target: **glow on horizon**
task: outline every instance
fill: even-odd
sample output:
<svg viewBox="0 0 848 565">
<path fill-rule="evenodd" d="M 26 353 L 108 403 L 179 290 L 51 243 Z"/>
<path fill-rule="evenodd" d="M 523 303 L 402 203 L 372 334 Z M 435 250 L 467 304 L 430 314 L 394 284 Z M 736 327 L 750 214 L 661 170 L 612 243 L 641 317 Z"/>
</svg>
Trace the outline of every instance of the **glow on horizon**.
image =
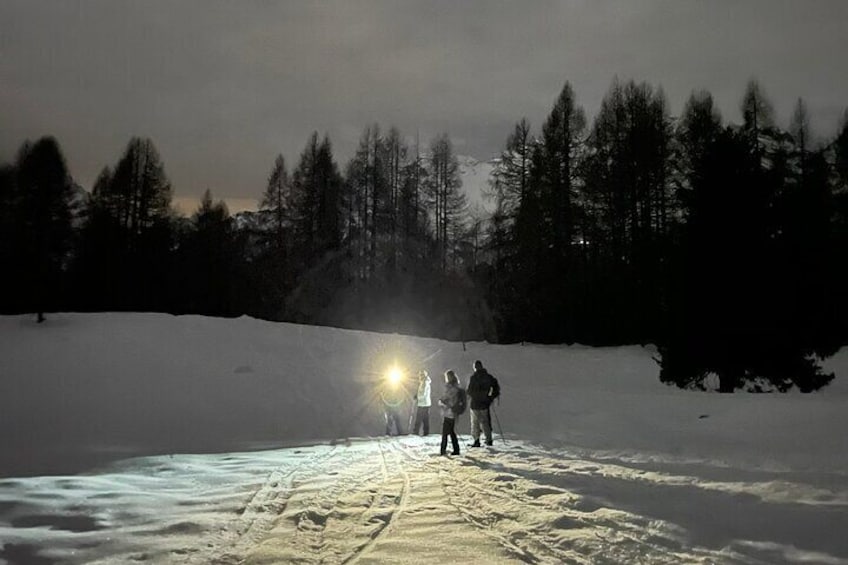
<svg viewBox="0 0 848 565">
<path fill-rule="evenodd" d="M 231 197 L 217 198 L 214 193 L 212 195 L 213 201 L 224 200 L 231 215 L 245 211 L 257 211 L 259 202 L 254 198 L 229 198 Z M 187 196 L 175 196 L 172 201 L 172 206 L 180 213 L 187 216 L 194 214 L 200 206 L 201 199 L 199 197 Z"/>
</svg>

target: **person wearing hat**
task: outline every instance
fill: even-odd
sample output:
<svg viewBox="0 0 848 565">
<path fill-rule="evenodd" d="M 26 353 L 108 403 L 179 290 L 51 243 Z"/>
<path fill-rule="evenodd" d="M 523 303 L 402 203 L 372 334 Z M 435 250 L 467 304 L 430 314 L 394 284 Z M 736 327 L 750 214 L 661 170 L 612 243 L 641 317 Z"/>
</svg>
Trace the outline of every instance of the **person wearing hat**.
<svg viewBox="0 0 848 565">
<path fill-rule="evenodd" d="M 423 433 L 420 435 L 427 436 L 429 433 L 429 412 L 431 404 L 431 380 L 426 370 L 421 370 L 418 374 L 418 388 L 414 400 L 416 404 L 416 408 L 414 421 L 411 432 L 413 434 L 418 434 L 421 427 Z"/>
</svg>

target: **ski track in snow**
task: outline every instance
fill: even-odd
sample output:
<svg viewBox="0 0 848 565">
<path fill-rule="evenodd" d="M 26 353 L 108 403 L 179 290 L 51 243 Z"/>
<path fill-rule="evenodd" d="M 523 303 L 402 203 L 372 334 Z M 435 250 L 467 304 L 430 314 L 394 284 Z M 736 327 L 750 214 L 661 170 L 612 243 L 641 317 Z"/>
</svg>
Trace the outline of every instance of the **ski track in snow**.
<svg viewBox="0 0 848 565">
<path fill-rule="evenodd" d="M 168 563 L 236 565 L 288 562 L 344 564 L 390 562 L 400 555 L 408 562 L 468 560 L 479 553 L 480 562 L 573 563 L 848 563 L 848 542 L 839 545 L 839 556 L 798 548 L 779 525 L 770 539 L 768 526 L 757 522 L 778 515 L 786 524 L 798 520 L 840 532 L 848 527 L 848 492 L 765 477 L 763 481 L 725 482 L 697 477 L 702 466 L 678 464 L 675 474 L 621 460 L 589 459 L 564 450 L 552 450 L 518 441 L 492 449 L 465 449 L 460 457 L 437 457 L 439 436 L 369 439 L 335 445 L 216 456 L 178 456 L 130 460 L 101 475 L 0 480 L 0 537 L 5 543 L 0 563 L 22 555 L 48 563 Z M 717 514 L 709 528 L 689 530 L 687 504 Z M 145 518 L 134 501 L 147 490 L 170 502 L 170 508 L 149 507 Z M 649 502 L 652 497 L 679 498 L 683 507 L 677 515 Z M 743 515 L 747 528 L 722 523 L 735 521 L 728 514 Z M 751 534 L 749 539 L 733 539 L 730 532 Z M 794 541 L 802 547 L 809 542 L 799 533 Z"/>
<path fill-rule="evenodd" d="M 407 508 L 409 492 L 411 488 L 409 474 L 403 465 L 397 465 L 398 471 L 401 475 L 403 481 L 399 498 L 394 499 L 398 501 L 389 514 L 389 519 L 378 529 L 367 543 L 363 546 L 352 556 L 344 560 L 343 563 L 357 563 L 364 557 L 368 555 L 379 539 L 384 532 L 390 532 L 394 523 L 398 518 Z M 380 451 L 385 480 L 389 480 L 388 465 L 384 443 L 382 440 L 378 444 Z M 392 444 L 393 447 L 397 444 Z"/>
<path fill-rule="evenodd" d="M 276 518 L 286 509 L 289 497 L 299 476 L 306 480 L 320 470 L 321 466 L 333 457 L 337 447 L 333 446 L 325 453 L 321 453 L 305 463 L 294 467 L 282 465 L 271 472 L 261 486 L 255 491 L 242 511 L 233 527 L 227 529 L 235 531 L 236 539 L 230 542 L 224 541 L 230 548 L 215 549 L 217 554 L 211 562 L 223 564 L 240 562 L 239 555 L 244 554 L 251 547 L 266 537 L 273 526 Z M 198 563 L 210 562 L 207 557 L 203 557 Z"/>
</svg>

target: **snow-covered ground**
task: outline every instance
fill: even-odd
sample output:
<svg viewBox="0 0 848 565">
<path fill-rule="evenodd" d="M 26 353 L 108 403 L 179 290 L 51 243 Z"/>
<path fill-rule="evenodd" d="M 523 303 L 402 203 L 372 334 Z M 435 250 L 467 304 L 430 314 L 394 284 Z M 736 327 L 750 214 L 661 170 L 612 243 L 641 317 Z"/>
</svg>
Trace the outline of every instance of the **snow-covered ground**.
<svg viewBox="0 0 848 565">
<path fill-rule="evenodd" d="M 39 326 L 26 316 L 0 318 L 0 563 L 218 563 L 353 562 L 708 563 L 848 563 L 848 350 L 826 363 L 838 376 L 831 387 L 811 395 L 725 395 L 679 391 L 659 384 L 652 348 L 465 344 L 428 339 L 256 321 L 153 314 L 61 314 Z M 466 380 L 473 360 L 480 358 L 500 380 L 503 392 L 496 419 L 505 432 L 492 449 L 467 449 L 468 416 L 460 422 L 462 456 L 438 457 L 438 435 L 384 437 L 378 393 L 386 369 L 395 362 L 412 372 L 423 366 L 434 375 L 433 397 L 442 394 L 441 372 L 452 367 Z M 440 424 L 434 409 L 432 430 Z"/>
</svg>

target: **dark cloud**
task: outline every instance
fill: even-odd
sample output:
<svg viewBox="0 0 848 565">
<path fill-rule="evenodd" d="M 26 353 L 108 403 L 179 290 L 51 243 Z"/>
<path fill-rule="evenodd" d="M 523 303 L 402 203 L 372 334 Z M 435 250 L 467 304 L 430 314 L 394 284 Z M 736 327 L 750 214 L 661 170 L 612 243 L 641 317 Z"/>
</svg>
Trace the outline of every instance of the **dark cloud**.
<svg viewBox="0 0 848 565">
<path fill-rule="evenodd" d="M 447 130 L 464 152 L 482 159 L 499 150 L 513 122 L 525 115 L 538 127 L 566 79 L 591 117 L 615 75 L 662 85 L 676 113 L 692 89 L 707 88 L 714 94 L 727 119 L 739 120 L 738 103 L 748 78 L 756 76 L 774 100 L 778 115 L 786 122 L 797 97 L 807 100 L 819 135 L 831 135 L 848 100 L 848 78 L 842 58 L 848 44 L 848 4 L 842 0 L 798 2 L 768 0 L 739 2 L 661 1 L 639 2 L 574 1 L 570 2 L 424 1 L 255 2 L 78 0 L 65 2 L 8 0 L 0 4 L 0 158 L 10 159 L 21 140 L 52 132 L 62 142 L 73 174 L 87 186 L 104 165 L 114 163 L 132 134 L 153 137 L 180 196 L 193 196 L 210 187 L 217 196 L 258 197 L 275 155 L 281 151 L 293 165 L 310 131 L 328 132 L 342 161 L 351 155 L 363 127 L 372 121 L 396 125 L 409 136 L 420 130 L 422 139 Z"/>
</svg>

